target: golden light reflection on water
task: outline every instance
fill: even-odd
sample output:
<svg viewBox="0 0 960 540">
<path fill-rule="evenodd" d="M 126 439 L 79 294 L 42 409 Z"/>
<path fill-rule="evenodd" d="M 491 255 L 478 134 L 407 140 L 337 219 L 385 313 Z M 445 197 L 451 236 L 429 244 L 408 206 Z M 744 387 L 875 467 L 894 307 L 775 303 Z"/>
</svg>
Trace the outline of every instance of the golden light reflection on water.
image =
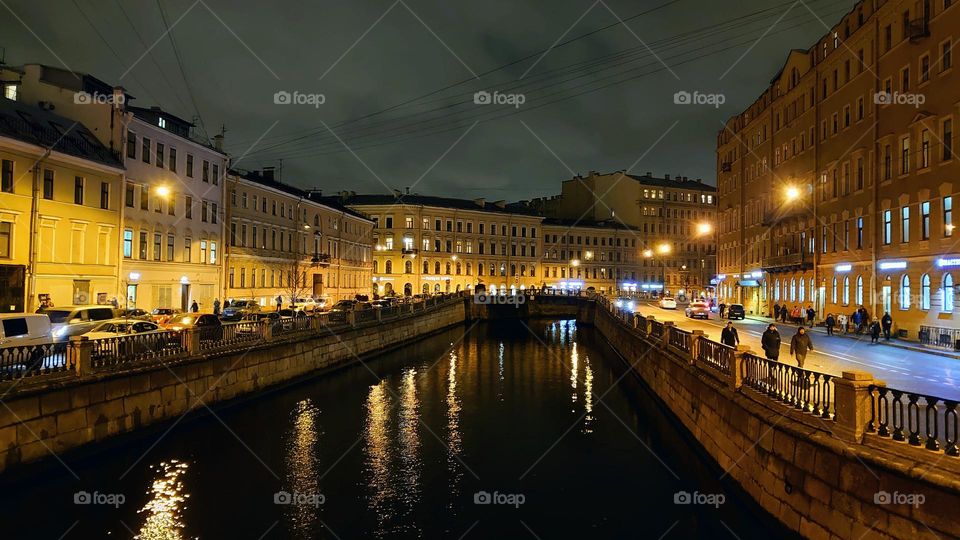
<svg viewBox="0 0 960 540">
<path fill-rule="evenodd" d="M 156 466 L 150 465 L 151 470 L 156 470 L 158 475 L 154 479 L 148 494 L 151 498 L 138 513 L 146 515 L 139 532 L 135 537 L 138 540 L 179 540 L 183 538 L 183 530 L 185 526 L 182 520 L 182 513 L 188 494 L 184 492 L 184 487 L 181 477 L 187 472 L 188 464 L 177 460 L 163 461 Z"/>
<path fill-rule="evenodd" d="M 585 362 L 585 378 L 584 385 L 585 389 L 584 398 L 584 402 L 585 412 L 583 433 L 592 433 L 593 429 L 592 425 L 595 418 L 593 414 L 593 385 L 594 377 L 592 369 L 588 355 Z"/>
<path fill-rule="evenodd" d="M 571 359 L 570 378 L 571 388 L 573 389 L 572 396 L 572 400 L 575 404 L 578 399 L 577 387 L 578 385 L 578 379 L 579 357 L 577 349 L 577 343 L 573 342 L 572 347 Z"/>
<path fill-rule="evenodd" d="M 447 462 L 450 475 L 450 500 L 455 501 L 458 497 L 462 473 L 458 459 L 462 449 L 462 442 L 460 430 L 460 420 L 461 404 L 457 394 L 457 364 L 458 358 L 455 352 L 451 351 L 449 357 L 449 363 L 447 381 L 447 394 L 446 398 L 447 410 L 447 429 L 448 433 L 447 448 Z"/>
<path fill-rule="evenodd" d="M 413 367 L 404 372 L 401 385 L 398 431 L 398 440 L 400 447 L 400 469 L 401 481 L 404 487 L 400 498 L 409 505 L 419 500 L 420 482 L 420 477 L 422 466 L 420 451 L 421 442 L 419 431 L 419 424 L 420 404 L 416 384 L 416 371 Z"/>
<path fill-rule="evenodd" d="M 369 508 L 376 514 L 378 523 L 377 530 L 379 536 L 383 531 L 384 524 L 392 518 L 392 512 L 388 501 L 394 496 L 394 487 L 390 479 L 391 462 L 390 441 L 390 400 L 386 388 L 386 381 L 382 381 L 378 384 L 370 387 L 366 405 L 367 412 L 364 431 L 365 447 L 365 474 L 369 492 L 368 499 Z"/>
<path fill-rule="evenodd" d="M 290 492 L 312 496 L 320 494 L 319 480 L 320 475 L 318 449 L 319 432 L 318 419 L 319 411 L 309 398 L 298 402 L 292 414 L 293 420 L 286 453 L 287 477 Z M 302 535 L 314 530 L 319 519 L 317 507 L 309 504 L 292 504 L 285 507 L 287 517 L 292 521 L 291 528 Z"/>
</svg>

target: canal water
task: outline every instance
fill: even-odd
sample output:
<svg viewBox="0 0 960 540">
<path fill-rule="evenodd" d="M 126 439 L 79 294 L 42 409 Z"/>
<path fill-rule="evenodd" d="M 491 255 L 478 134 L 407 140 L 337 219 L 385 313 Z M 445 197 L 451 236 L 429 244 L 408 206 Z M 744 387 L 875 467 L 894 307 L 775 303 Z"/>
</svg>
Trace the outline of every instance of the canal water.
<svg viewBox="0 0 960 540">
<path fill-rule="evenodd" d="M 4 486 L 0 495 L 2 538 L 140 538 L 144 539 L 335 538 L 788 538 L 792 537 L 735 487 L 719 479 L 724 473 L 711 465 L 595 332 L 572 321 L 514 321 L 456 328 L 363 363 L 193 419 L 170 423 L 83 458 L 51 463 L 38 473 Z"/>
</svg>

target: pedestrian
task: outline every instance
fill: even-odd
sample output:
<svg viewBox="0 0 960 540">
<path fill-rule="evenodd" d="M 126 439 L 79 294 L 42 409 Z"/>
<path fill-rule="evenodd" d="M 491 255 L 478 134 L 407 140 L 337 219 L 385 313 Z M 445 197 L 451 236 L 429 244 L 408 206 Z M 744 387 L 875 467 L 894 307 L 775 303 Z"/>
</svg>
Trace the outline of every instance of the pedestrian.
<svg viewBox="0 0 960 540">
<path fill-rule="evenodd" d="M 114 309 L 118 309 L 119 307 L 119 302 L 116 296 L 114 296 L 111 300 L 111 304 Z"/>
<path fill-rule="evenodd" d="M 814 350 L 809 334 L 806 333 L 806 329 L 801 326 L 791 340 L 790 349 L 790 354 L 794 356 L 798 363 L 798 367 L 803 368 L 804 366 L 804 362 L 808 352 Z"/>
<path fill-rule="evenodd" d="M 892 318 L 889 312 L 885 312 L 881 320 L 881 324 L 883 333 L 885 340 L 890 340 L 891 336 L 892 322 Z"/>
<path fill-rule="evenodd" d="M 737 330 L 734 326 L 732 322 L 727 322 L 726 327 L 724 327 L 721 333 L 721 343 L 735 348 L 740 342 Z"/>
<path fill-rule="evenodd" d="M 874 320 L 870 327 L 871 339 L 871 343 L 878 343 L 881 331 L 881 326 L 878 320 Z"/>
<path fill-rule="evenodd" d="M 861 313 L 859 309 L 856 309 L 851 315 L 851 321 L 853 325 L 855 331 L 858 335 L 861 330 Z"/>
<path fill-rule="evenodd" d="M 229 299 L 225 299 L 224 303 L 223 304 L 223 308 L 229 308 L 231 305 L 231 303 Z"/>
<path fill-rule="evenodd" d="M 836 319 L 832 313 L 827 315 L 825 322 L 827 331 L 827 335 L 830 336 L 834 335 L 834 327 L 836 323 Z"/>
<path fill-rule="evenodd" d="M 804 317 L 802 308 L 798 305 L 795 305 L 791 313 L 791 318 L 793 323 L 800 325 L 802 325 Z"/>
<path fill-rule="evenodd" d="M 846 334 L 848 331 L 847 323 L 848 324 L 847 316 L 841 312 L 837 318 L 837 322 L 842 333 Z"/>
<path fill-rule="evenodd" d="M 861 327 L 858 333 L 862 333 L 871 320 L 869 312 L 861 305 L 859 309 L 860 313 L 860 321 Z"/>
<path fill-rule="evenodd" d="M 275 299 L 277 307 L 275 310 L 279 312 L 282 308 L 282 298 L 279 294 Z"/>
<path fill-rule="evenodd" d="M 806 313 L 808 325 L 812 327 L 814 322 L 816 312 L 815 311 L 812 306 L 808 306 Z"/>
<path fill-rule="evenodd" d="M 781 307 L 778 303 L 775 303 L 773 307 L 773 318 L 775 321 L 779 319 L 780 315 Z"/>
<path fill-rule="evenodd" d="M 726 304 L 722 301 L 719 306 L 719 317 L 722 318 L 724 317 L 726 309 Z"/>
<path fill-rule="evenodd" d="M 191 312 L 196 313 L 198 313 L 199 309 L 199 306 L 196 300 L 194 300 L 191 305 Z"/>
<path fill-rule="evenodd" d="M 213 303 L 213 314 L 217 317 L 220 313 L 220 309 L 221 305 L 219 300 L 220 299 L 216 298 Z"/>
<path fill-rule="evenodd" d="M 778 361 L 780 351 L 781 337 L 774 324 L 769 324 L 767 330 L 762 334 L 761 341 L 761 345 L 764 351 L 766 358 L 773 361 Z"/>
</svg>

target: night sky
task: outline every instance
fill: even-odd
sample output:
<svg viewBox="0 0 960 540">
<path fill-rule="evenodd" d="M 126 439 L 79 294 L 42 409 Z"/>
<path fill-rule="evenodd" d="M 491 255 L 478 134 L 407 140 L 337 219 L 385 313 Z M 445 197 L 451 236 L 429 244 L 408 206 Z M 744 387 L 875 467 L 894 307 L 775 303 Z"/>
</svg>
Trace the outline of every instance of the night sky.
<svg viewBox="0 0 960 540">
<path fill-rule="evenodd" d="M 72 1 L 0 0 L 3 28 L 0 38 L 7 64 L 41 63 L 70 68 L 128 88 L 139 107 L 157 105 L 187 119 L 198 117 L 210 137 L 226 125 L 226 146 L 239 168 L 253 169 L 283 163 L 283 181 L 302 187 L 380 193 L 411 186 L 415 193 L 514 200 L 559 193 L 559 182 L 589 170 L 682 175 L 715 183 L 715 137 L 724 120 L 754 101 L 782 65 L 790 48 L 807 48 L 853 5 L 853 1 L 813 0 L 781 3 L 775 0 L 704 1 L 684 0 L 526 1 L 356 0 L 333 2 L 226 0 L 80 0 Z M 675 92 L 723 93 L 723 105 L 674 105 Z M 474 104 L 477 90 L 523 95 L 524 104 Z M 275 93 L 323 94 L 323 104 L 274 104 Z M 531 57 L 496 72 L 486 72 L 525 57 Z"/>
</svg>

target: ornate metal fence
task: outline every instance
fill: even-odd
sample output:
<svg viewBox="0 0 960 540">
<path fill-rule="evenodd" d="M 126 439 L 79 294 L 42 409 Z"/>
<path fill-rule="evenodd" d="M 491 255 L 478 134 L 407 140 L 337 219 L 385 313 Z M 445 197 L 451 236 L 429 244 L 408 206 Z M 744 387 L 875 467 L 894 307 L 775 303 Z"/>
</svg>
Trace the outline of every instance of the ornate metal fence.
<svg viewBox="0 0 960 540">
<path fill-rule="evenodd" d="M 126 335 L 92 340 L 91 361 L 93 367 L 103 367 L 120 365 L 150 359 L 175 357 L 186 353 L 182 333 L 169 331 Z"/>
<path fill-rule="evenodd" d="M 830 419 L 835 417 L 834 394 L 834 376 L 807 370 L 763 358 L 750 354 L 743 354 L 743 384 L 797 409 Z"/>
<path fill-rule="evenodd" d="M 691 352 L 693 339 L 692 338 L 692 333 L 673 326 L 669 327 L 669 334 L 668 339 L 670 345 L 679 349 L 685 352 Z"/>
<path fill-rule="evenodd" d="M 730 375 L 732 366 L 734 361 L 735 350 L 731 347 L 710 340 L 702 336 L 697 340 L 697 352 L 696 359 L 704 364 L 725 375 Z"/>
<path fill-rule="evenodd" d="M 904 441 L 913 446 L 922 446 L 932 451 L 941 451 L 950 456 L 956 457 L 960 456 L 958 445 L 958 430 L 957 401 L 875 385 L 869 387 L 872 408 L 870 421 L 866 430 L 881 437 L 889 437 L 897 441 Z"/>
<path fill-rule="evenodd" d="M 0 350 L 0 380 L 9 380 L 71 370 L 75 367 L 70 365 L 67 352 L 68 343 L 63 342 L 41 345 L 30 345 L 6 347 Z"/>
</svg>

